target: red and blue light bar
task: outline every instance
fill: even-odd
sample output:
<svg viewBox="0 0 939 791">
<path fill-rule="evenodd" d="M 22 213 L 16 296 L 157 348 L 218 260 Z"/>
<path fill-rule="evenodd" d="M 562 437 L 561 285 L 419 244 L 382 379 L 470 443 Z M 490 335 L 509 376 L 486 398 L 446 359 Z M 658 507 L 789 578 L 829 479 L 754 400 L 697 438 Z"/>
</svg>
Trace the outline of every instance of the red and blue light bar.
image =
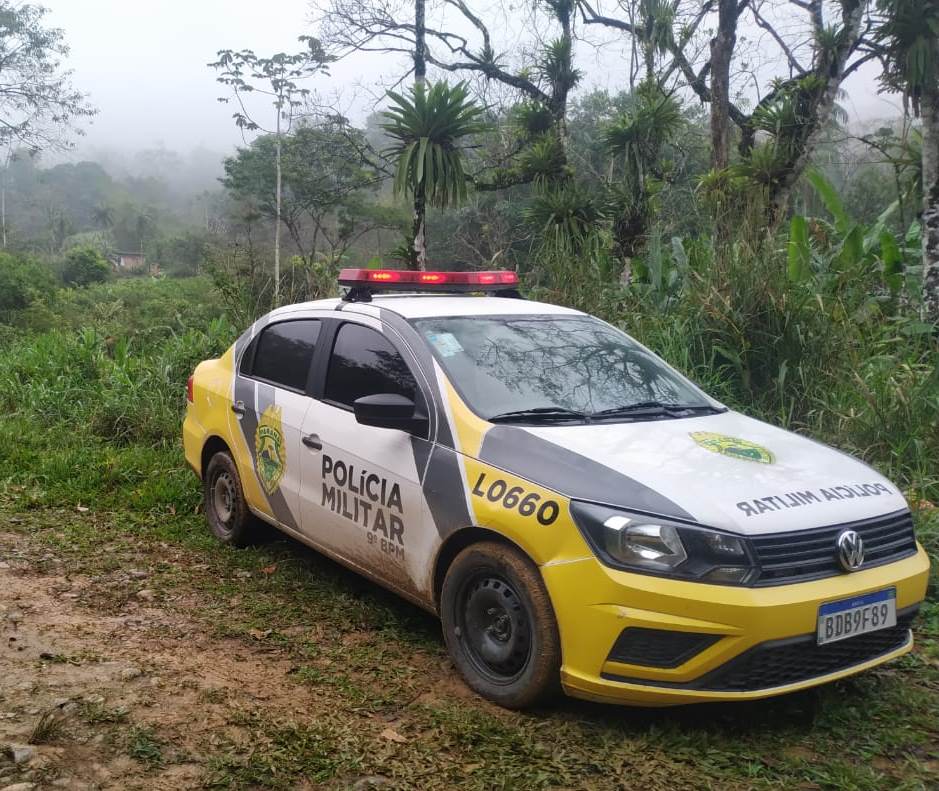
<svg viewBox="0 0 939 791">
<path fill-rule="evenodd" d="M 451 271 L 431 271 L 349 268 L 341 270 L 339 277 L 339 284 L 361 294 L 374 291 L 438 291 L 442 292 L 505 291 L 517 292 L 519 282 L 517 273 L 509 270 L 477 271 L 473 272 Z"/>
</svg>

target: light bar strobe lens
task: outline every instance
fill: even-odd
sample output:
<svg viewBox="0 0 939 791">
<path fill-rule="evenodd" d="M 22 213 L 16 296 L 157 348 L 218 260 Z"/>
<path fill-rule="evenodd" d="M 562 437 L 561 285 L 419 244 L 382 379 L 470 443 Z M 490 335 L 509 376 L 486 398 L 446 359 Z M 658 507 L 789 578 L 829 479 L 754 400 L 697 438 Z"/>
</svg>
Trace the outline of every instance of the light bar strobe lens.
<svg viewBox="0 0 939 791">
<path fill-rule="evenodd" d="M 717 584 L 742 585 L 752 581 L 757 571 L 745 538 L 702 527 L 689 525 L 591 503 L 572 501 L 571 512 L 577 524 L 601 561 L 611 567 Z"/>
<path fill-rule="evenodd" d="M 458 292 L 483 291 L 516 290 L 519 284 L 517 272 L 506 270 L 471 272 L 455 272 L 348 268 L 341 271 L 339 277 L 339 284 L 351 288 L 373 288 L 377 290 L 438 291 L 454 291 Z"/>
</svg>

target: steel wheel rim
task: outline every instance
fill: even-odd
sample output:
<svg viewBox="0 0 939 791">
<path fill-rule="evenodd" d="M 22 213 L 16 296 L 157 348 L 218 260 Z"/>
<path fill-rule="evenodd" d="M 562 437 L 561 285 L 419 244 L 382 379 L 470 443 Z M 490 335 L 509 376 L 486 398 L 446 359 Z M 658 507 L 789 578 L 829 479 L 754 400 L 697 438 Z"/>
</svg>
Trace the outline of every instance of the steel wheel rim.
<svg viewBox="0 0 939 791">
<path fill-rule="evenodd" d="M 498 573 L 484 571 L 475 575 L 462 586 L 458 603 L 458 633 L 464 652 L 477 672 L 492 683 L 502 685 L 512 684 L 526 671 L 532 655 L 532 640 L 531 619 L 525 604 L 512 585 Z"/>
<path fill-rule="evenodd" d="M 234 480 L 230 474 L 223 471 L 216 478 L 212 488 L 212 507 L 220 527 L 226 532 L 230 532 L 230 523 L 233 518 L 235 510 L 236 494 Z"/>
</svg>

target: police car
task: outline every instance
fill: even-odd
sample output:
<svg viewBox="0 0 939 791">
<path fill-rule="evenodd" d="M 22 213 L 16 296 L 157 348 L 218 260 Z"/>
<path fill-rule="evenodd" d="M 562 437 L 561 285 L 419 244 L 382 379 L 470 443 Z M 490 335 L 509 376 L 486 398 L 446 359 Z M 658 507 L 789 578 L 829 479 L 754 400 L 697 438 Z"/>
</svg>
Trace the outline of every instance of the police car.
<svg viewBox="0 0 939 791">
<path fill-rule="evenodd" d="M 622 331 L 577 310 L 521 299 L 515 272 L 427 272 L 354 269 L 340 273 L 346 296 L 278 308 L 254 323 L 222 357 L 199 364 L 189 382 L 184 438 L 186 459 L 202 480 L 208 524 L 220 541 L 236 545 L 249 541 L 257 521 L 266 522 L 438 615 L 452 660 L 472 689 L 494 702 L 517 709 L 539 703 L 559 689 L 582 699 L 652 705 L 758 698 L 805 688 L 865 670 L 911 651 L 911 622 L 925 594 L 929 558 L 915 540 L 910 511 L 898 487 L 861 462 L 831 448 L 729 410 Z"/>
</svg>

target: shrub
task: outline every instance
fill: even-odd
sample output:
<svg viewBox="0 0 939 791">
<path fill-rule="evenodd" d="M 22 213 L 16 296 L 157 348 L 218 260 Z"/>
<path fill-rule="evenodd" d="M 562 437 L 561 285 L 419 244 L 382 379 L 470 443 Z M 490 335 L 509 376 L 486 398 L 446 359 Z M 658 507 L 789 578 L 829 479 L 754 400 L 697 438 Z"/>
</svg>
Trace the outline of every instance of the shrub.
<svg viewBox="0 0 939 791">
<path fill-rule="evenodd" d="M 672 240 L 667 244 L 651 235 L 642 258 L 631 260 L 633 279 L 627 287 L 611 274 L 609 251 L 593 232 L 574 254 L 541 248 L 534 297 L 583 309 L 622 327 L 729 406 L 781 426 L 813 436 L 863 458 L 908 490 L 914 499 L 939 500 L 939 345 L 917 318 L 915 299 L 891 293 L 884 283 L 884 270 L 862 257 L 846 257 L 840 244 L 829 249 L 812 245 L 813 266 L 805 278 L 791 279 L 784 241 L 764 236 L 723 245 L 719 256 L 707 240 Z"/>
<path fill-rule="evenodd" d="M 33 259 L 16 256 L 5 252 L 0 252 L 0 321 L 11 321 L 16 313 L 26 309 L 36 302 L 51 300 L 55 290 L 55 282 L 49 270 Z"/>
<path fill-rule="evenodd" d="M 106 281 L 111 273 L 111 266 L 98 250 L 92 247 L 77 247 L 69 251 L 66 255 L 62 275 L 65 285 L 81 287 Z"/>
</svg>

